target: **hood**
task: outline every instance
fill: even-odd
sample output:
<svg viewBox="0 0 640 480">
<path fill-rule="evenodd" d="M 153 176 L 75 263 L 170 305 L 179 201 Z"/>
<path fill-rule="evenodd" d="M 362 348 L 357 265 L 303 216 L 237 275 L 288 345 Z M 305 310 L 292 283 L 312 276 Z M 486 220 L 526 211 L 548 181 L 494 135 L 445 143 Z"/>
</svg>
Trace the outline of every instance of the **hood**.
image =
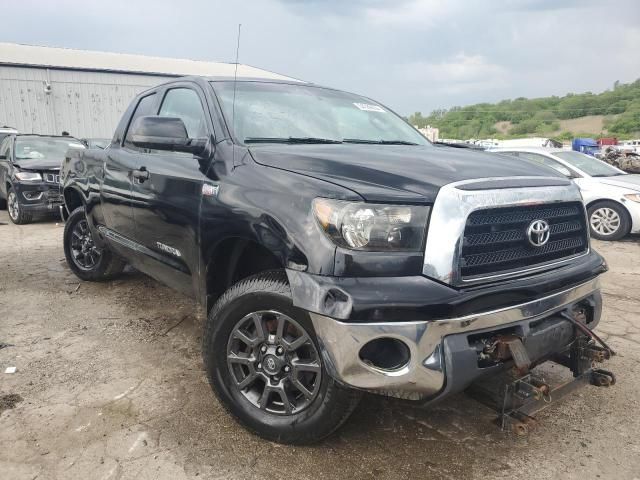
<svg viewBox="0 0 640 480">
<path fill-rule="evenodd" d="M 497 177 L 530 176 L 559 177 L 556 171 L 530 163 L 518 161 L 508 157 L 491 153 L 445 147 L 423 146 L 342 144 L 324 145 L 285 145 L 253 145 L 249 150 L 256 162 L 263 165 L 278 168 L 324 180 L 347 188 L 361 195 L 366 201 L 417 202 L 433 202 L 440 188 L 449 183 L 471 179 Z"/>
<path fill-rule="evenodd" d="M 20 169 L 33 170 L 59 170 L 61 166 L 61 160 L 55 159 L 41 158 L 43 159 L 20 159 L 15 161 L 14 165 Z"/>
<path fill-rule="evenodd" d="M 592 177 L 600 183 L 608 185 L 640 191 L 640 175 L 634 174 L 626 174 L 628 175 L 623 175 L 611 177 Z"/>
</svg>

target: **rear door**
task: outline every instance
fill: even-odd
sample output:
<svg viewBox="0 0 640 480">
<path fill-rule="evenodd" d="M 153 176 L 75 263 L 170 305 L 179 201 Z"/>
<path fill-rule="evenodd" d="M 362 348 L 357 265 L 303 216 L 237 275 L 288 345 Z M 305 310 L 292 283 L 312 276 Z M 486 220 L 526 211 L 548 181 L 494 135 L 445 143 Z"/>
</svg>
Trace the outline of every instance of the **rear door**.
<svg viewBox="0 0 640 480">
<path fill-rule="evenodd" d="M 148 178 L 133 178 L 132 195 L 133 214 L 136 225 L 135 240 L 143 247 L 146 257 L 139 269 L 180 291 L 189 294 L 195 293 L 197 276 L 193 276 L 199 266 L 199 217 L 202 188 L 210 159 L 197 158 L 193 154 L 165 151 L 154 151 L 146 155 L 137 157 L 136 170 L 148 172 Z M 183 119 L 189 138 L 212 138 L 213 130 L 205 96 L 198 86 L 188 81 L 168 85 L 163 92 L 158 115 Z"/>
<path fill-rule="evenodd" d="M 106 158 L 103 181 L 101 188 L 101 204 L 105 225 L 111 235 L 111 239 L 117 249 L 121 250 L 128 257 L 133 253 L 129 247 L 123 247 L 123 241 L 130 240 L 135 236 L 135 225 L 132 210 L 132 173 L 140 163 L 140 158 L 148 155 L 145 151 L 133 145 L 130 141 L 129 129 L 135 119 L 141 116 L 155 115 L 158 107 L 158 94 L 154 92 L 140 98 L 140 99 L 134 108 L 121 144 L 113 144 L 105 150 Z"/>
<path fill-rule="evenodd" d="M 7 180 L 9 176 L 9 171 L 11 159 L 11 146 L 13 138 L 12 136 L 6 136 L 0 143 L 0 197 L 6 200 L 7 196 Z"/>
</svg>

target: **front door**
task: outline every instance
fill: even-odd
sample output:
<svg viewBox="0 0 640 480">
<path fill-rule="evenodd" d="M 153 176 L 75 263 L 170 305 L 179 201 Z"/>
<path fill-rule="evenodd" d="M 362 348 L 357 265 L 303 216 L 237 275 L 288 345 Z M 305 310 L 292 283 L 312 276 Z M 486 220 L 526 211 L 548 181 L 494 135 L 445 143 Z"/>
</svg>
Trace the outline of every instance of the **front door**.
<svg viewBox="0 0 640 480">
<path fill-rule="evenodd" d="M 163 151 L 153 151 L 140 158 L 136 170 L 144 175 L 134 173 L 132 185 L 132 211 L 136 225 L 135 240 L 142 246 L 146 256 L 144 263 L 140 268 L 148 274 L 178 290 L 195 295 L 197 275 L 193 275 L 199 267 L 199 216 L 202 187 L 209 164 L 209 159 L 196 158 L 193 154 Z M 188 83 L 179 83 L 168 86 L 164 93 L 158 115 L 183 119 L 189 138 L 212 138 L 212 127 L 204 96 L 195 85 Z"/>
</svg>

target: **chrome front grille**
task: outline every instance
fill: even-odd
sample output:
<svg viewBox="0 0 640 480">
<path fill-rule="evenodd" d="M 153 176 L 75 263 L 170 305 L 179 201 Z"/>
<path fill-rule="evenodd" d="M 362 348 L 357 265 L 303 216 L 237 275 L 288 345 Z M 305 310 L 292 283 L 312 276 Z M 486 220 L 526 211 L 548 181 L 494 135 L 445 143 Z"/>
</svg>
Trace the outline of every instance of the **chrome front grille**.
<svg viewBox="0 0 640 480">
<path fill-rule="evenodd" d="M 49 183 L 60 184 L 60 175 L 56 173 L 45 172 L 44 174 L 43 172 L 43 178 L 45 182 Z"/>
<path fill-rule="evenodd" d="M 477 210 L 468 215 L 465 227 L 460 259 L 460 276 L 464 279 L 524 269 L 564 259 L 585 252 L 588 248 L 587 226 L 583 206 L 578 202 L 568 202 L 551 205 L 535 205 L 500 208 L 492 208 Z M 534 220 L 542 220 L 549 224 L 549 237 L 544 245 L 535 246 L 530 243 L 527 229 Z"/>
</svg>

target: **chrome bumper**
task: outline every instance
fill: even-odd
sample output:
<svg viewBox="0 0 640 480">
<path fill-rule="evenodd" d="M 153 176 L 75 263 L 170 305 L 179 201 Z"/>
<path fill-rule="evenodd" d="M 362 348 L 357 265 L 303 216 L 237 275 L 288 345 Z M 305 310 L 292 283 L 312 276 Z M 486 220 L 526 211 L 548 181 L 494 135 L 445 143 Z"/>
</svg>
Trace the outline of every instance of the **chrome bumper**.
<svg viewBox="0 0 640 480">
<path fill-rule="evenodd" d="M 472 332 L 504 326 L 518 322 L 538 320 L 562 311 L 579 301 L 596 294 L 599 300 L 600 279 L 596 278 L 583 284 L 549 296 L 515 306 L 464 317 L 429 321 L 366 323 L 346 323 L 314 313 L 310 314 L 328 373 L 339 382 L 352 387 L 386 395 L 413 400 L 423 400 L 433 398 L 445 389 L 447 360 L 443 351 L 443 339 L 448 335 Z M 400 340 L 406 344 L 410 353 L 409 363 L 396 370 L 383 370 L 362 362 L 359 353 L 362 347 L 372 339 L 388 337 Z M 600 312 L 598 307 L 593 325 L 598 323 Z"/>
</svg>

